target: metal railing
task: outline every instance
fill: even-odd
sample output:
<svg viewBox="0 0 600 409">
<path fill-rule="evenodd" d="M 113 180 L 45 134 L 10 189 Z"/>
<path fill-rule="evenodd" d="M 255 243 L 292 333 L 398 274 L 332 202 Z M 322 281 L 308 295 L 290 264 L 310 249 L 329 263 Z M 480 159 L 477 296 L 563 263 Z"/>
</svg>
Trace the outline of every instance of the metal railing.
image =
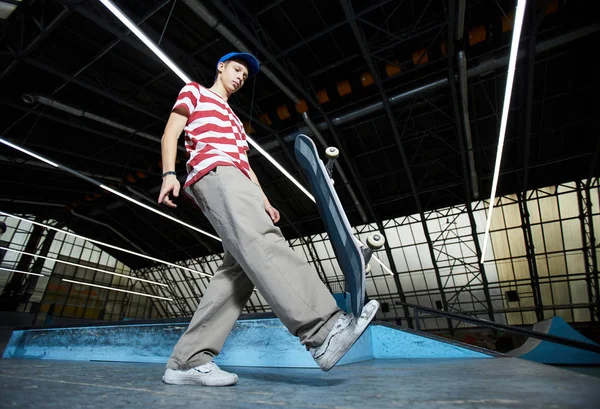
<svg viewBox="0 0 600 409">
<path fill-rule="evenodd" d="M 598 353 L 600 353 L 600 345 L 588 343 L 544 333 L 512 326 L 498 323 L 487 320 L 445 311 L 442 311 L 418 305 L 396 301 L 395 304 L 405 306 L 413 309 L 413 317 L 415 325 L 415 329 L 420 330 L 419 315 L 419 311 L 441 316 L 460 321 L 472 323 L 480 326 L 528 336 L 537 339 L 543 340 Z"/>
</svg>

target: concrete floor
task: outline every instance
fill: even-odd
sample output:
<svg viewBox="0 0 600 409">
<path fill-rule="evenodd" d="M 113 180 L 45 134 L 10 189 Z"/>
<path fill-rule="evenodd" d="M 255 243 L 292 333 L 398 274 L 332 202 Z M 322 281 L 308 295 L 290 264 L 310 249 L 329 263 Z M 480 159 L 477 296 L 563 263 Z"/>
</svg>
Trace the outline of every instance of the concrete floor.
<svg viewBox="0 0 600 409">
<path fill-rule="evenodd" d="M 583 365 L 577 366 L 565 366 L 561 365 L 556 367 L 560 367 L 559 368 L 575 372 L 577 373 L 595 377 L 600 379 L 600 366 L 587 366 Z"/>
<path fill-rule="evenodd" d="M 240 380 L 237 386 L 222 388 L 165 385 L 161 381 L 164 365 L 158 364 L 24 360 L 0 360 L 0 408 L 128 408 L 132 409 L 177 408 L 370 408 L 536 408 L 598 408 L 600 400 L 600 379 L 516 358 L 496 358 L 492 359 L 410 360 L 375 360 L 339 366 L 326 373 L 315 369 L 277 368 L 227 368 L 238 373 Z"/>
</svg>

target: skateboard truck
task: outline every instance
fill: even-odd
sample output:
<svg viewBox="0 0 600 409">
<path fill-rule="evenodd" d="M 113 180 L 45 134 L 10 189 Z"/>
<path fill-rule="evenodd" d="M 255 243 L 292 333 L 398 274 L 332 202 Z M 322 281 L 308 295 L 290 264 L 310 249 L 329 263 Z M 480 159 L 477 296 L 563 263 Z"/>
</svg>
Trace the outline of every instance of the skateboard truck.
<svg viewBox="0 0 600 409">
<path fill-rule="evenodd" d="M 371 270 L 371 266 L 369 262 L 371 258 L 374 251 L 379 249 L 383 246 L 385 242 L 385 238 L 382 234 L 375 232 L 377 233 L 371 233 L 367 238 L 367 247 L 361 244 L 361 248 L 365 264 L 365 273 L 368 274 Z"/>
<path fill-rule="evenodd" d="M 333 168 L 335 161 L 339 156 L 339 149 L 338 149 L 334 147 L 328 147 L 325 151 L 326 156 L 328 159 L 327 163 L 325 165 L 328 174 L 330 178 L 332 184 L 334 184 L 334 181 L 332 177 Z"/>
</svg>

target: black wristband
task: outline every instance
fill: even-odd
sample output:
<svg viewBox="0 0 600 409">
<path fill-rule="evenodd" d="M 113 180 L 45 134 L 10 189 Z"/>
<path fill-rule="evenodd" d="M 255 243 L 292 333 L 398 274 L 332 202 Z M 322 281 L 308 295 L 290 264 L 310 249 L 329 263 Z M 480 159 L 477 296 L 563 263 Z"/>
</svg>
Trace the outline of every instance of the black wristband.
<svg viewBox="0 0 600 409">
<path fill-rule="evenodd" d="M 176 175 L 176 172 L 174 171 L 166 171 L 168 172 L 164 172 L 161 176 L 161 178 L 163 178 L 168 175 Z"/>
</svg>

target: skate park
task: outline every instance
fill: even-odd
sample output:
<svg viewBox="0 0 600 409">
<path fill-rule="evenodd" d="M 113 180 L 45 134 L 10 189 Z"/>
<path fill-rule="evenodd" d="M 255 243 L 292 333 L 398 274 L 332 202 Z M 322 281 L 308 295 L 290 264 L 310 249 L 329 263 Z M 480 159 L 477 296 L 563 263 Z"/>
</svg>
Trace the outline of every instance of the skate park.
<svg viewBox="0 0 600 409">
<path fill-rule="evenodd" d="M 228 408 L 273 407 L 307 408 L 362 407 L 592 408 L 600 396 L 600 309 L 597 258 L 600 185 L 594 95 L 598 65 L 591 56 L 600 30 L 591 1 L 336 1 L 328 2 L 179 0 L 151 1 L 29 1 L 2 1 L 0 159 L 3 194 L 0 200 L 0 407 L 181 407 L 195 405 Z M 293 252 L 309 266 L 343 313 L 357 310 L 344 270 L 345 257 L 335 250 L 315 192 L 294 152 L 297 135 L 307 135 L 323 160 L 356 243 L 366 244 L 374 234 L 384 238 L 365 259 L 364 293 L 359 306 L 375 299 L 379 307 L 367 329 L 331 371 L 321 371 L 310 352 L 277 315 L 268 291 L 258 281 L 213 363 L 239 377 L 237 384 L 223 388 L 164 384 L 165 365 L 226 260 L 224 242 L 196 201 L 181 191 L 173 208 L 157 203 L 167 165 L 161 157 L 166 123 L 182 87 L 192 82 L 208 89 L 215 80 L 215 62 L 230 51 L 255 54 L 261 69 L 226 100 L 242 126 L 248 144 L 247 157 L 263 193 L 282 218 L 273 224 Z M 174 175 L 183 188 L 190 168 L 190 137 L 180 136 L 175 154 Z M 326 165 L 333 147 L 336 160 Z"/>
</svg>

